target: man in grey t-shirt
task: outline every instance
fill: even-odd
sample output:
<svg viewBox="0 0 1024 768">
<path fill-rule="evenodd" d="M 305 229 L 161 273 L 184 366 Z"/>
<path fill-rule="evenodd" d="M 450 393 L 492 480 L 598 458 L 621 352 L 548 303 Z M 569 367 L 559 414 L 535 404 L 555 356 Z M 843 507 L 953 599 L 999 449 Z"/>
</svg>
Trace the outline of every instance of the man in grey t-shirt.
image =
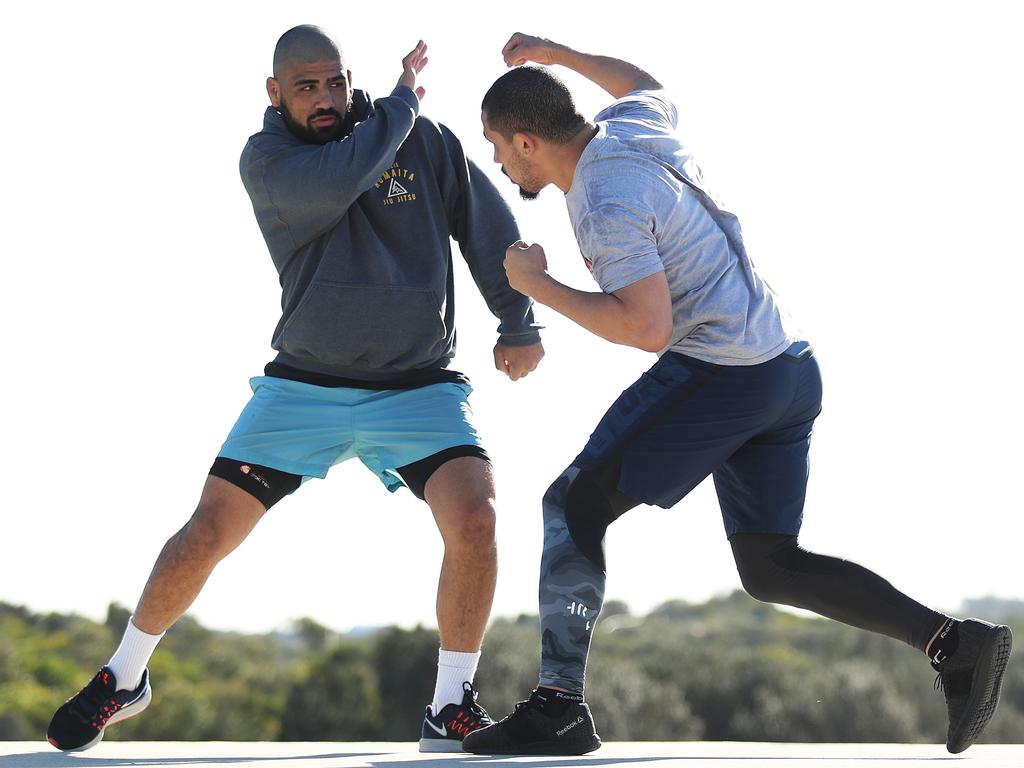
<svg viewBox="0 0 1024 768">
<path fill-rule="evenodd" d="M 494 158 L 527 199 L 551 183 L 563 192 L 580 248 L 601 292 L 575 291 L 549 275 L 543 247 L 517 242 L 506 253 L 505 266 L 511 286 L 606 339 L 658 353 L 660 359 L 612 404 L 578 457 L 553 483 L 543 498 L 545 535 L 540 588 L 542 662 L 538 688 L 509 718 L 465 737 L 467 752 L 507 754 L 582 754 L 601 746 L 584 694 L 584 673 L 593 629 L 603 602 L 605 575 L 603 541 L 608 524 L 641 502 L 670 508 L 707 476 L 713 475 L 727 534 L 744 588 L 758 600 L 791 605 L 904 641 L 926 653 L 941 676 L 949 713 L 948 750 L 959 753 L 975 741 L 994 711 L 1011 644 L 1010 628 L 972 619 L 959 620 L 927 608 L 855 563 L 808 552 L 798 546 L 806 485 L 810 434 L 821 403 L 821 379 L 811 346 L 786 332 L 775 297 L 747 257 L 738 220 L 708 192 L 693 158 L 676 133 L 676 109 L 653 77 L 624 61 L 579 53 L 559 44 L 516 33 L 502 50 L 507 65 L 517 67 L 496 81 L 482 101 L 483 134 L 494 146 Z M 604 88 L 617 100 L 590 123 L 580 116 L 566 87 L 545 68 L 517 66 L 529 62 L 567 66 Z"/>
<path fill-rule="evenodd" d="M 597 116 L 594 132 L 578 159 L 565 200 L 578 242 L 591 273 L 606 295 L 663 272 L 672 305 L 672 331 L 667 349 L 706 361 L 728 365 L 754 365 L 776 357 L 793 341 L 784 330 L 774 295 L 753 267 L 745 251 L 737 218 L 720 207 L 701 186 L 699 169 L 675 133 L 676 109 L 661 90 L 642 90 L 618 100 Z"/>
</svg>

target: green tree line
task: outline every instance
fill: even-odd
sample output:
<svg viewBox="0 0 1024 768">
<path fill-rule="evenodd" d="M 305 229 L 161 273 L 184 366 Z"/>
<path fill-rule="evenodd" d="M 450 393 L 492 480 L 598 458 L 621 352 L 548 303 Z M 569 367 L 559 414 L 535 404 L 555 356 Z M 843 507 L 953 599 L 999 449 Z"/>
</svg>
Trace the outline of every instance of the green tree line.
<svg viewBox="0 0 1024 768">
<path fill-rule="evenodd" d="M 811 742 L 944 742 L 946 718 L 942 694 L 932 688 L 934 674 L 923 655 L 897 642 L 833 622 L 781 611 L 737 593 L 698 605 L 674 600 L 643 616 L 632 615 L 623 603 L 608 602 L 599 624 L 590 663 L 587 695 L 604 740 L 755 740 Z M 341 635 L 305 618 L 285 632 L 256 635 L 211 631 L 187 616 L 170 630 L 151 660 L 154 700 L 147 713 L 111 728 L 108 740 L 247 740 L 408 741 L 417 739 L 423 712 L 432 695 L 438 642 L 435 629 L 389 627 L 358 636 Z M 40 740 L 53 710 L 86 682 L 114 648 L 129 616 L 124 608 L 112 605 L 103 624 L 76 615 L 36 614 L 21 607 L 0 603 L 0 740 Z M 497 717 L 506 714 L 536 683 L 539 647 L 536 615 L 492 621 L 476 681 L 484 705 Z M 1014 658 L 1005 676 L 1001 708 L 981 741 L 1011 743 L 1024 741 L 1024 665 Z M 967 612 L 1010 623 L 1018 637 L 1024 637 L 1024 602 L 988 600 L 964 606 Z"/>
</svg>

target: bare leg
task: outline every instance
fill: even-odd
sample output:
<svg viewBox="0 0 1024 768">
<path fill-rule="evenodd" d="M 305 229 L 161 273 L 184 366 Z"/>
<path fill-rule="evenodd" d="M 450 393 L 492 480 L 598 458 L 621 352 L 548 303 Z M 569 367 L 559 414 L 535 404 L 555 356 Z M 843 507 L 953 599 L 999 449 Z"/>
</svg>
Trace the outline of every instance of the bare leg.
<svg viewBox="0 0 1024 768">
<path fill-rule="evenodd" d="M 437 593 L 437 617 L 442 649 L 475 653 L 480 649 L 494 594 L 497 569 L 497 552 L 495 540 L 495 494 L 492 469 L 489 463 L 476 457 L 460 457 L 445 463 L 432 474 L 425 486 L 424 496 L 432 512 L 444 542 L 445 551 Z"/>
<path fill-rule="evenodd" d="M 262 517 L 266 510 L 256 498 L 232 484 L 215 476 L 208 476 L 197 510 L 187 524 L 167 541 L 156 562 L 131 620 L 139 630 L 152 634 L 162 633 L 182 615 L 197 597 L 214 567 L 245 539 Z"/>
</svg>

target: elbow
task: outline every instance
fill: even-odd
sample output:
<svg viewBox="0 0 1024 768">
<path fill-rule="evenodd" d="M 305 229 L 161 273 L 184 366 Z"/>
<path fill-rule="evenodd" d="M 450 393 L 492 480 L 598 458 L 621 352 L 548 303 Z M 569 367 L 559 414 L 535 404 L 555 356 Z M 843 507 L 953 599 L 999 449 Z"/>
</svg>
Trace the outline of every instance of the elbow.
<svg viewBox="0 0 1024 768">
<path fill-rule="evenodd" d="M 632 84 L 631 91 L 640 90 L 663 90 L 662 84 L 646 72 L 638 69 L 636 75 Z"/>
<path fill-rule="evenodd" d="M 638 333 L 633 345 L 645 351 L 656 353 L 668 346 L 672 340 L 673 327 L 670 319 L 668 323 L 662 322 L 648 326 Z"/>
<path fill-rule="evenodd" d="M 647 352 L 657 353 L 669 345 L 671 338 L 671 334 L 659 334 L 656 336 L 652 336 L 644 338 L 635 345 L 640 349 Z"/>
<path fill-rule="evenodd" d="M 631 80 L 623 83 L 617 88 L 608 88 L 609 93 L 616 99 L 622 98 L 631 92 L 643 90 L 662 90 L 663 86 L 653 78 L 643 73 L 642 75 Z"/>
</svg>

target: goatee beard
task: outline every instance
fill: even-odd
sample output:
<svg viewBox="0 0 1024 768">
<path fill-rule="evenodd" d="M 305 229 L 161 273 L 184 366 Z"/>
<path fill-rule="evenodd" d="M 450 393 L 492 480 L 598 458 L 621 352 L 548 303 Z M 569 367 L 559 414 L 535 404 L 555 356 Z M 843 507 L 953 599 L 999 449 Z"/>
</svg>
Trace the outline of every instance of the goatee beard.
<svg viewBox="0 0 1024 768">
<path fill-rule="evenodd" d="M 516 184 L 521 199 L 528 201 L 536 200 L 539 195 L 539 191 L 531 191 L 526 189 L 520 185 Z M 504 166 L 502 164 L 501 171 L 510 181 L 514 181 Z"/>
<path fill-rule="evenodd" d="M 355 124 L 355 117 L 350 103 L 344 115 L 333 109 L 320 109 L 308 117 L 305 123 L 298 122 L 282 100 L 279 110 L 288 128 L 299 138 L 309 143 L 324 144 L 342 139 L 350 135 Z M 337 119 L 333 126 L 323 129 L 315 128 L 312 124 L 312 120 L 325 116 L 332 116 Z"/>
</svg>

